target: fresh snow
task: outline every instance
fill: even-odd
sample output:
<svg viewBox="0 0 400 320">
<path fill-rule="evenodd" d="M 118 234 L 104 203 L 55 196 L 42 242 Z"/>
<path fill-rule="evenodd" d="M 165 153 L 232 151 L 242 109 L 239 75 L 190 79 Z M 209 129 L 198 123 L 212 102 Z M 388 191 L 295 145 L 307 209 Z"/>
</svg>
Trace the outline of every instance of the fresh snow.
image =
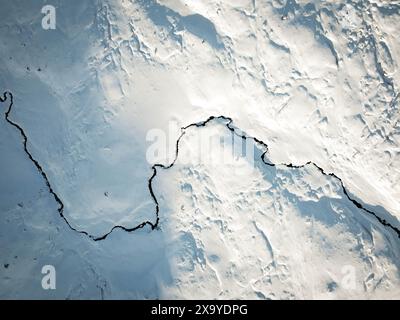
<svg viewBox="0 0 400 320">
<path fill-rule="evenodd" d="M 58 206 L 41 175 L 25 153 L 20 132 L 2 117 L 0 128 L 0 298 L 114 299 L 119 298 L 246 298 L 277 299 L 400 298 L 400 238 L 393 228 L 400 229 L 400 132 L 399 121 L 400 1 L 323 1 L 313 0 L 261 1 L 132 0 L 55 1 L 57 24 L 56 30 L 42 30 L 42 1 L 2 1 L 0 15 L 0 93 L 11 91 L 15 100 L 9 118 L 22 127 L 28 138 L 27 149 L 43 168 L 53 189 L 64 203 L 64 215 L 71 227 L 97 237 L 108 234 L 101 242 L 71 229 L 58 213 Z M 268 149 L 251 139 L 236 139 L 223 118 L 211 120 L 206 125 L 181 128 L 220 115 L 231 118 L 234 128 L 267 144 Z M 43 290 L 41 268 L 50 263 L 57 271 L 57 290 Z M 157 133 L 165 133 L 164 153 L 149 158 Z M 160 164 L 151 185 L 159 206 L 159 213 L 148 186 L 153 164 Z M 392 229 L 349 200 L 348 196 L 391 225 Z M 128 233 L 115 227 L 134 228 L 147 220 L 153 224 Z M 244 141 L 255 153 L 244 157 L 239 151 Z M 0 107 L 5 114 L 10 102 L 9 97 Z M 201 140 L 215 143 L 203 145 Z"/>
</svg>

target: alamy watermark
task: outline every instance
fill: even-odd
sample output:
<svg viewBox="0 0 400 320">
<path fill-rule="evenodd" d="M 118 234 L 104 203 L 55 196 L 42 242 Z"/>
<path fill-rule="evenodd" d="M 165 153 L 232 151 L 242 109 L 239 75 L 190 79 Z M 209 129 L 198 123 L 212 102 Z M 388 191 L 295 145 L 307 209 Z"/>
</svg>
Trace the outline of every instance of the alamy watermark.
<svg viewBox="0 0 400 320">
<path fill-rule="evenodd" d="M 212 130 L 202 130 L 203 126 L 198 127 L 194 126 L 182 130 L 176 121 L 170 121 L 168 127 L 167 131 L 157 128 L 152 129 L 147 132 L 146 139 L 148 146 L 146 153 L 146 159 L 149 164 L 153 164 L 160 163 L 166 165 L 170 165 L 175 161 L 180 164 L 193 166 L 200 165 L 215 166 L 229 166 L 232 173 L 237 174 L 248 174 L 255 166 L 255 159 L 259 160 L 261 155 L 260 146 L 251 138 L 238 129 L 230 130 L 223 125 L 219 126 L 212 126 Z M 259 154 L 257 158 L 257 150 Z"/>
<path fill-rule="evenodd" d="M 340 283 L 342 288 L 346 290 L 355 290 L 357 285 L 356 278 L 356 269 L 354 266 L 350 265 L 346 265 L 341 268 L 341 272 L 342 276 Z"/>
<path fill-rule="evenodd" d="M 46 30 L 52 30 L 56 29 L 56 10 L 54 6 L 50 5 L 46 5 L 42 7 L 41 12 L 44 16 L 42 19 L 41 24 L 43 29 Z"/>
<path fill-rule="evenodd" d="M 44 276 L 42 278 L 41 284 L 43 289 L 46 290 L 55 290 L 56 288 L 56 271 L 54 266 L 52 265 L 44 265 L 41 270 L 41 272 Z"/>
</svg>

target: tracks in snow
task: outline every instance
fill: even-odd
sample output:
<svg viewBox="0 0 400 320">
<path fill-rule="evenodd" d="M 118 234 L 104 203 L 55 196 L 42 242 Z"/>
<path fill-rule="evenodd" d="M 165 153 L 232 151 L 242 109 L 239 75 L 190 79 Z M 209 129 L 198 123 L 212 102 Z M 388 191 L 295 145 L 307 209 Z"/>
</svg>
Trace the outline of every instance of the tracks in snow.
<svg viewBox="0 0 400 320">
<path fill-rule="evenodd" d="M 232 125 L 233 120 L 229 117 L 223 116 L 211 116 L 204 121 L 193 123 L 181 128 L 181 133 L 176 142 L 175 157 L 173 161 L 169 165 L 155 164 L 151 167 L 152 173 L 148 181 L 148 188 L 151 196 L 155 204 L 156 221 L 154 223 L 150 221 L 146 221 L 132 228 L 128 228 L 120 225 L 116 225 L 108 232 L 101 236 L 94 236 L 83 230 L 78 230 L 71 225 L 64 214 L 64 205 L 60 197 L 54 191 L 45 172 L 37 160 L 31 154 L 27 147 L 27 143 L 28 139 L 22 127 L 9 118 L 14 102 L 12 93 L 6 90 L 0 98 L 0 102 L 4 102 L 10 99 L 9 106 L 5 114 L 5 120 L 19 131 L 23 139 L 23 143 L 24 151 L 42 176 L 50 193 L 54 198 L 58 205 L 58 213 L 68 226 L 72 230 L 76 232 L 87 236 L 95 241 L 105 240 L 115 229 L 120 229 L 130 233 L 147 225 L 153 230 L 157 228 L 159 224 L 159 204 L 152 187 L 152 183 L 157 174 L 157 168 L 168 169 L 172 167 L 177 160 L 179 152 L 179 143 L 188 128 L 195 127 L 204 127 L 212 120 L 218 119 L 227 121 L 225 126 L 236 135 L 244 139 L 250 139 L 265 149 L 260 159 L 268 166 L 278 166 L 265 160 L 265 156 L 268 150 L 267 144 L 261 140 L 243 133 L 238 133 L 238 129 Z M 310 165 L 314 166 L 324 175 L 336 178 L 340 183 L 344 194 L 356 207 L 373 216 L 383 225 L 391 229 L 400 237 L 400 230 L 389 223 L 374 212 L 366 208 L 358 201 L 350 197 L 341 178 L 333 173 L 326 173 L 323 168 L 311 161 L 302 165 L 284 164 L 279 164 L 279 166 L 284 166 L 291 168 L 301 168 Z"/>
</svg>

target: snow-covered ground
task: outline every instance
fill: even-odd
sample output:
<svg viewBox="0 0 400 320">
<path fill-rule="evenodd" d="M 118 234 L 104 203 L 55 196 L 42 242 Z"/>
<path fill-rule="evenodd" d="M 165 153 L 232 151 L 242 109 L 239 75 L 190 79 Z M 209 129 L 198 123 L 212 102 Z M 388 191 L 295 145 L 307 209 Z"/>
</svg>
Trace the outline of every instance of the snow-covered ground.
<svg viewBox="0 0 400 320">
<path fill-rule="evenodd" d="M 394 229 L 400 229 L 400 125 L 399 62 L 400 1 L 335 1 L 301 0 L 261 1 L 135 0 L 51 1 L 56 9 L 56 30 L 43 30 L 41 8 L 49 2 L 0 0 L 0 92 L 11 91 L 15 102 L 8 118 L 20 126 L 28 138 L 27 149 L 44 171 L 52 188 L 62 201 L 68 224 L 59 216 L 58 205 L 40 173 L 24 151 L 21 133 L 2 117 L 0 127 L 0 298 L 243 298 L 280 299 L 299 298 L 400 298 L 400 238 Z M 57 290 L 42 290 L 41 266 L 51 264 L 57 271 Z M 227 118 L 214 119 L 201 126 L 184 127 L 220 115 L 233 119 L 227 127 Z M 149 221 L 144 227 L 128 233 L 113 226 L 132 228 Z M 255 153 L 241 155 L 242 142 Z M 0 106 L 5 114 L 10 102 L 10 95 Z M 241 139 L 234 134 L 242 130 L 247 138 Z M 103 241 L 92 240 L 107 234 Z"/>
</svg>

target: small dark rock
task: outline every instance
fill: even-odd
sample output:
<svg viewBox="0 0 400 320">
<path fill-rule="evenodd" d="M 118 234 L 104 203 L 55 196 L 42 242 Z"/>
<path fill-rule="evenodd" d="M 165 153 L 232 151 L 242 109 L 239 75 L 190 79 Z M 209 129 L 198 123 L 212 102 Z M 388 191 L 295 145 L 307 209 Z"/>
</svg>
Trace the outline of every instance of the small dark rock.
<svg viewBox="0 0 400 320">
<path fill-rule="evenodd" d="M 331 281 L 333 282 L 329 282 L 327 285 L 327 288 L 329 292 L 332 292 L 336 290 L 338 286 L 338 285 L 335 281 Z"/>
</svg>

